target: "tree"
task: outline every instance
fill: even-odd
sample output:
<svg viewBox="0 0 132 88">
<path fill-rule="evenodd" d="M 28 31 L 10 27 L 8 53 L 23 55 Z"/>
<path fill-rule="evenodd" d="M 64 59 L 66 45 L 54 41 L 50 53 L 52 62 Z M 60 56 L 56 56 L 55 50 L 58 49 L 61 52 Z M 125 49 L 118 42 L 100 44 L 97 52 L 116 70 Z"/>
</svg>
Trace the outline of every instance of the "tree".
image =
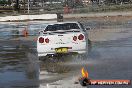
<svg viewBox="0 0 132 88">
<path fill-rule="evenodd" d="M 8 0 L 8 4 L 11 5 L 11 0 Z"/>
<path fill-rule="evenodd" d="M 33 0 L 33 5 L 35 5 L 36 1 L 37 0 Z"/>
<path fill-rule="evenodd" d="M 82 0 L 75 0 L 75 6 L 83 6 Z"/>
<path fill-rule="evenodd" d="M 108 4 L 112 3 L 116 4 L 120 4 L 126 2 L 132 2 L 132 0 L 105 0 L 105 3 Z"/>
<path fill-rule="evenodd" d="M 16 3 L 14 5 L 14 10 L 19 12 L 20 8 L 19 4 L 19 0 L 16 0 Z"/>
<path fill-rule="evenodd" d="M 9 3 L 5 0 L 0 0 L 0 4 L 5 5 L 3 4 L 7 4 Z"/>
</svg>

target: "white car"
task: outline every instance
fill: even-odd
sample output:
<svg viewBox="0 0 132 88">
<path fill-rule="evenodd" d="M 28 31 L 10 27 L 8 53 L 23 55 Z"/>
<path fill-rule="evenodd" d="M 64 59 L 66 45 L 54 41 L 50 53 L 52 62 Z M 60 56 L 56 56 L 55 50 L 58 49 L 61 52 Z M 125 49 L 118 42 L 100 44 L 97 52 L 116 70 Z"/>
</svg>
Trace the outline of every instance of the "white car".
<svg viewBox="0 0 132 88">
<path fill-rule="evenodd" d="M 53 23 L 47 24 L 47 25 L 44 30 L 41 31 L 39 37 L 38 35 L 37 44 L 37 48 L 38 56 L 40 57 L 50 55 L 61 54 L 74 53 L 83 54 L 87 53 L 88 49 L 88 35 L 86 31 L 86 30 L 81 23 L 77 22 L 55 22 L 57 23 Z"/>
</svg>

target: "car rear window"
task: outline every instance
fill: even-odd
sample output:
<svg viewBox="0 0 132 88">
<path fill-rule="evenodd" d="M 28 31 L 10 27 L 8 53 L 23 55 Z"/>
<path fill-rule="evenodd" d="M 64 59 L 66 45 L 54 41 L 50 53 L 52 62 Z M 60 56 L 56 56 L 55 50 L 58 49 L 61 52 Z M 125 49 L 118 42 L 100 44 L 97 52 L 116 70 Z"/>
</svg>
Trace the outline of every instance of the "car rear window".
<svg viewBox="0 0 132 88">
<path fill-rule="evenodd" d="M 51 31 L 64 30 L 76 29 L 80 29 L 78 25 L 79 24 L 73 23 L 66 23 L 64 24 L 60 24 L 48 25 L 44 31 Z"/>
</svg>

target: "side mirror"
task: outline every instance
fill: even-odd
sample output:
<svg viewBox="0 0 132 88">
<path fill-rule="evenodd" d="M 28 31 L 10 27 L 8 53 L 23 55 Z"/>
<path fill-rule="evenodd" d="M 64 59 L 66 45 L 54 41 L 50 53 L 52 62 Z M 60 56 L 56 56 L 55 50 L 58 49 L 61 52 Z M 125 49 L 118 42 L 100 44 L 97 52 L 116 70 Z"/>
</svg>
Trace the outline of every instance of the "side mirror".
<svg viewBox="0 0 132 88">
<path fill-rule="evenodd" d="M 90 30 L 92 28 L 89 27 L 87 28 L 86 29 L 86 30 Z"/>
</svg>

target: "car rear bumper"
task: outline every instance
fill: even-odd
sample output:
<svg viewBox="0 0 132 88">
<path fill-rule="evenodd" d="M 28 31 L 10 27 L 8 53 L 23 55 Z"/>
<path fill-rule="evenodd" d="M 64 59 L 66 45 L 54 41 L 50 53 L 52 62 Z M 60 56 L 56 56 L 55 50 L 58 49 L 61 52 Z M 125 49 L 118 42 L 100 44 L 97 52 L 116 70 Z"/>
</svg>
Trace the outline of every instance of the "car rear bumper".
<svg viewBox="0 0 132 88">
<path fill-rule="evenodd" d="M 37 45 L 37 50 L 39 58 L 41 56 L 45 56 L 49 54 L 56 54 L 57 53 L 55 49 L 58 48 L 64 47 L 68 48 L 68 52 L 67 53 L 75 52 L 76 53 L 82 54 L 87 52 L 87 50 L 86 45 L 87 47 L 86 42 L 83 42 L 79 44 L 56 44 L 52 45 L 54 44 L 50 45 Z"/>
<path fill-rule="evenodd" d="M 39 54 L 38 52 L 38 57 L 50 55 L 57 54 L 56 52 L 40 52 Z M 66 54 L 70 53 L 74 53 L 83 54 L 87 52 L 86 50 L 82 50 L 78 51 L 70 51 Z"/>
</svg>

